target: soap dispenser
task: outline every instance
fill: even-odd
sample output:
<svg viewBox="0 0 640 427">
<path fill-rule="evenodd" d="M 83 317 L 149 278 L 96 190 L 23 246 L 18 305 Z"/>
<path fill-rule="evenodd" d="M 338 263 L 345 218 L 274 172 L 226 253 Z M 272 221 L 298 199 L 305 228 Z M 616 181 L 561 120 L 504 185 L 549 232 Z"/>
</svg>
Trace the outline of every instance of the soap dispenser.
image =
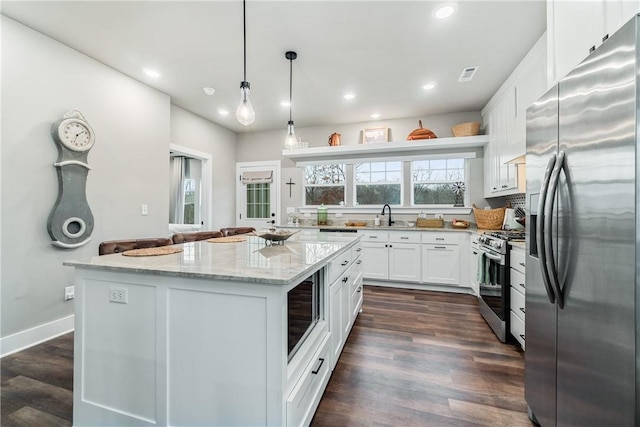
<svg viewBox="0 0 640 427">
<path fill-rule="evenodd" d="M 374 225 L 376 226 L 380 226 L 380 219 L 378 215 L 377 214 L 374 220 Z"/>
</svg>

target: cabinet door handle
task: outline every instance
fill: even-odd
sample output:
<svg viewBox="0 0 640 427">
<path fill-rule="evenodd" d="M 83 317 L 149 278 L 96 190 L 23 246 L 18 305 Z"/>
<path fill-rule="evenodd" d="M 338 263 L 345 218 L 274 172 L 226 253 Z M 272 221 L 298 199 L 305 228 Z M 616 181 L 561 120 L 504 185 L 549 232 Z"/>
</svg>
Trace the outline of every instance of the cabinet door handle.
<svg viewBox="0 0 640 427">
<path fill-rule="evenodd" d="M 526 288 L 525 284 L 523 283 L 519 283 L 519 286 L 523 287 L 521 288 Z"/>
<path fill-rule="evenodd" d="M 525 308 L 523 307 L 519 307 L 519 309 L 522 313 L 526 313 Z"/>
<path fill-rule="evenodd" d="M 320 357 L 317 365 L 314 370 L 312 370 L 311 374 L 317 375 L 319 372 L 322 366 L 325 359 Z"/>
<path fill-rule="evenodd" d="M 609 38 L 609 34 L 605 34 L 602 38 L 602 42 L 604 42 Z"/>
<path fill-rule="evenodd" d="M 526 267 L 526 264 L 524 262 L 520 262 L 519 265 L 523 267 Z"/>
<path fill-rule="evenodd" d="M 357 264 L 361 264 L 362 262 L 362 260 L 359 260 L 355 263 Z"/>
<path fill-rule="evenodd" d="M 359 247 L 356 249 L 356 252 L 360 252 L 362 249 L 363 248 Z"/>
<path fill-rule="evenodd" d="M 473 254 L 476 255 L 479 253 L 475 251 L 474 252 L 473 250 Z"/>
<path fill-rule="evenodd" d="M 525 335 L 523 334 L 519 334 L 520 338 L 521 337 L 523 341 L 527 341 L 525 339 Z"/>
<path fill-rule="evenodd" d="M 362 290 L 362 286 L 359 286 L 357 290 L 357 292 L 361 292 Z"/>
<path fill-rule="evenodd" d="M 593 46 L 591 46 L 589 50 L 589 54 L 590 54 L 595 51 L 596 48 L 594 44 Z"/>
<path fill-rule="evenodd" d="M 341 263 L 341 266 L 346 266 L 348 263 L 348 261 L 345 261 Z"/>
<path fill-rule="evenodd" d="M 345 283 L 348 281 L 349 277 L 347 276 L 346 276 L 342 278 L 342 282 Z"/>
<path fill-rule="evenodd" d="M 390 243 L 389 246 L 389 248 L 392 248 L 393 247 Z"/>
</svg>

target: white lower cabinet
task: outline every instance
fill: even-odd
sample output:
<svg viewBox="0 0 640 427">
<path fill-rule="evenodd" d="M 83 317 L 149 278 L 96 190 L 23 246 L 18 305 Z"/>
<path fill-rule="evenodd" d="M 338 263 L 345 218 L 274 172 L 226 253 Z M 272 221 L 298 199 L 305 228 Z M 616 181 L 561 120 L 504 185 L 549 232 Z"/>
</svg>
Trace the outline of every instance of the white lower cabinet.
<svg viewBox="0 0 640 427">
<path fill-rule="evenodd" d="M 430 244 L 424 244 L 422 248 L 422 281 L 428 283 L 435 283 L 453 285 L 460 285 L 460 270 L 461 266 L 460 259 L 460 251 L 458 245 Z"/>
<path fill-rule="evenodd" d="M 420 282 L 420 233 L 411 232 L 365 232 L 363 239 L 363 275 L 369 279 L 390 280 L 410 282 Z"/>
<path fill-rule="evenodd" d="M 389 243 L 389 280 L 416 282 L 420 281 L 420 245 L 408 243 Z"/>
<path fill-rule="evenodd" d="M 510 309 L 510 333 L 518 342 L 524 351 L 525 348 L 525 296 L 526 292 L 525 273 L 526 269 L 525 262 L 525 252 L 522 247 L 512 246 L 510 253 L 510 301 L 509 305 Z"/>
<path fill-rule="evenodd" d="M 360 243 L 352 249 L 348 264 L 343 263 L 347 258 L 343 255 L 340 259 L 336 259 L 328 265 L 338 270 L 331 272 L 330 277 L 336 279 L 329 285 L 329 326 L 331 334 L 330 347 L 330 359 L 329 363 L 331 371 L 335 367 L 363 301 L 362 272 L 363 257 L 361 255 L 364 246 Z"/>
<path fill-rule="evenodd" d="M 327 337 L 323 343 L 314 355 L 311 362 L 306 368 L 300 380 L 290 394 L 286 402 L 287 416 L 287 420 L 286 425 L 291 426 L 309 425 L 318 405 L 330 377 L 331 369 L 330 363 L 331 357 L 330 339 Z"/>
</svg>

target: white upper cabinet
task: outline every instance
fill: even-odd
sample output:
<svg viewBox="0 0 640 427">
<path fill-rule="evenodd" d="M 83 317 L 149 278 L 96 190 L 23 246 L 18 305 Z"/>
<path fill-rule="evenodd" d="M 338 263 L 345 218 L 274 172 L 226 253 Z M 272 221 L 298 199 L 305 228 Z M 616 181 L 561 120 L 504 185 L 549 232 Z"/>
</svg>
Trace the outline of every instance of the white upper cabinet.
<svg viewBox="0 0 640 427">
<path fill-rule="evenodd" d="M 620 27 L 640 11 L 640 0 L 601 0 L 583 1 L 547 0 L 548 65 L 547 76 L 549 87 L 566 75 L 611 35 L 617 31 Z"/>
<path fill-rule="evenodd" d="M 508 162 L 526 153 L 526 109 L 546 91 L 546 38 L 544 34 L 536 43 L 484 108 L 482 114 L 485 127 L 485 133 L 489 135 L 489 143 L 484 151 L 485 183 L 484 198 L 514 194 L 524 192 L 524 182 L 518 180 L 518 166 Z"/>
</svg>

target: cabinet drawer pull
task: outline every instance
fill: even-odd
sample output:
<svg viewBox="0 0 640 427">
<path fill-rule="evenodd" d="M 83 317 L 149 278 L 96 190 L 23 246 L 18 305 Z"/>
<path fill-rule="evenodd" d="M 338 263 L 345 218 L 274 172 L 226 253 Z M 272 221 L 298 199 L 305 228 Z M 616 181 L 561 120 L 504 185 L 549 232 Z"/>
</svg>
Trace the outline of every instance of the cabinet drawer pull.
<svg viewBox="0 0 640 427">
<path fill-rule="evenodd" d="M 341 263 L 341 266 L 346 266 L 348 263 L 348 261 L 345 261 Z"/>
<path fill-rule="evenodd" d="M 519 309 L 522 313 L 526 313 L 525 308 L 523 307 L 519 307 Z"/>
<path fill-rule="evenodd" d="M 446 240 L 444 239 L 446 238 L 436 237 L 435 240 L 442 241 Z"/>
<path fill-rule="evenodd" d="M 404 239 L 405 239 L 405 240 L 410 238 L 406 236 L 402 236 L 399 238 Z"/>
<path fill-rule="evenodd" d="M 519 286 L 523 287 L 521 288 L 526 288 L 525 284 L 523 283 L 519 283 Z"/>
<path fill-rule="evenodd" d="M 376 239 L 379 237 L 377 236 L 368 236 L 368 238 L 372 239 Z"/>
<path fill-rule="evenodd" d="M 362 260 L 359 260 L 355 263 L 357 264 L 361 264 L 362 262 Z"/>
<path fill-rule="evenodd" d="M 479 253 L 475 251 L 474 252 L 473 250 L 473 254 L 476 255 Z"/>
<path fill-rule="evenodd" d="M 526 267 L 526 264 L 524 262 L 520 262 L 519 265 L 523 267 Z"/>
<path fill-rule="evenodd" d="M 590 54 L 595 51 L 596 48 L 594 44 L 593 46 L 591 46 L 589 50 L 589 54 Z"/>
<path fill-rule="evenodd" d="M 435 249 L 446 249 L 446 246 L 434 246 Z"/>
<path fill-rule="evenodd" d="M 346 277 L 343 277 L 342 282 L 345 283 L 348 281 L 349 277 L 348 276 L 344 276 Z"/>
<path fill-rule="evenodd" d="M 323 358 L 319 358 L 318 364 L 315 368 L 311 373 L 315 375 L 317 375 L 319 372 L 322 366 L 325 359 Z"/>
<path fill-rule="evenodd" d="M 604 42 L 609 38 L 609 34 L 605 34 L 602 38 L 602 42 Z"/>
<path fill-rule="evenodd" d="M 519 334 L 520 338 L 521 337 L 523 341 L 527 341 L 525 339 L 525 335 L 523 334 Z"/>
<path fill-rule="evenodd" d="M 360 252 L 362 249 L 363 248 L 359 247 L 356 249 L 356 252 Z"/>
</svg>

